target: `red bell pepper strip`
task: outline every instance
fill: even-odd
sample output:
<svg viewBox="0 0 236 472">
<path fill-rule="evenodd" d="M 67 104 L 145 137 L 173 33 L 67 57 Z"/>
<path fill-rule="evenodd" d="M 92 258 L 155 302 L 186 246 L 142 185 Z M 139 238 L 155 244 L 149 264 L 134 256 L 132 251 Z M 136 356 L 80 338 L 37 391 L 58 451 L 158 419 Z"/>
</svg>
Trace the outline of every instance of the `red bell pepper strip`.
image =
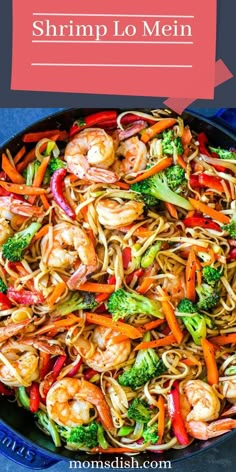
<svg viewBox="0 0 236 472">
<path fill-rule="evenodd" d="M 109 276 L 107 283 L 110 285 L 115 285 L 116 283 L 116 277 L 114 276 Z"/>
<path fill-rule="evenodd" d="M 60 355 L 57 359 L 53 367 L 53 376 L 54 380 L 56 380 L 64 365 L 67 358 L 67 356 L 65 355 Z"/>
<path fill-rule="evenodd" d="M 97 295 L 96 294 L 95 301 L 100 304 L 101 303 L 105 301 L 109 298 L 110 294 L 105 293 L 101 293 Z"/>
<path fill-rule="evenodd" d="M 219 156 L 217 154 L 213 153 L 211 153 L 207 147 L 208 141 L 208 139 L 205 133 L 203 132 L 202 132 L 198 134 L 199 147 L 200 153 L 209 157 L 214 157 L 219 158 Z M 218 170 L 220 172 L 224 172 L 225 170 L 226 169 L 222 166 L 217 165 L 213 165 L 217 171 Z"/>
<path fill-rule="evenodd" d="M 181 414 L 180 407 L 179 390 L 179 386 L 178 381 L 175 381 L 172 387 L 170 392 L 167 397 L 168 412 L 172 422 L 172 428 L 175 435 L 180 445 L 189 445 L 189 438 L 185 426 L 183 418 Z"/>
<path fill-rule="evenodd" d="M 32 383 L 29 390 L 30 402 L 30 411 L 33 413 L 37 412 L 39 408 L 40 401 L 39 384 L 36 382 L 32 382 Z"/>
<path fill-rule="evenodd" d="M 183 220 L 184 226 L 190 228 L 194 228 L 198 226 L 202 228 L 209 229 L 221 232 L 221 227 L 216 223 L 211 220 L 212 219 L 201 217 L 188 217 Z"/>
<path fill-rule="evenodd" d="M 91 380 L 92 377 L 98 373 L 98 372 L 91 368 L 90 368 L 86 370 L 84 374 L 84 377 L 87 381 Z"/>
<path fill-rule="evenodd" d="M 14 390 L 12 390 L 4 385 L 1 381 L 0 384 L 0 395 L 9 396 L 13 396 L 15 395 Z"/>
<path fill-rule="evenodd" d="M 0 310 L 7 310 L 11 308 L 12 306 L 12 304 L 8 297 L 3 293 L 1 291 L 0 296 Z"/>
<path fill-rule="evenodd" d="M 41 365 L 39 373 L 40 380 L 42 381 L 45 377 L 52 369 L 54 363 L 54 359 L 51 356 L 51 355 L 42 351 L 40 351 L 40 359 Z"/>
<path fill-rule="evenodd" d="M 55 201 L 58 205 L 65 213 L 67 215 L 72 219 L 76 219 L 76 215 L 74 211 L 66 200 L 66 199 L 63 194 L 63 189 L 64 179 L 67 173 L 67 170 L 63 168 L 56 170 L 53 174 L 51 178 L 51 183 L 50 185 L 53 196 Z"/>
<path fill-rule="evenodd" d="M 82 357 L 71 369 L 67 374 L 67 377 L 73 377 L 77 374 L 82 363 Z"/>
<path fill-rule="evenodd" d="M 113 120 L 116 121 L 117 116 L 117 112 L 112 110 L 107 110 L 109 111 L 103 111 L 95 113 L 92 114 L 81 118 L 74 123 L 70 130 L 70 137 L 72 137 L 78 132 L 81 130 L 94 125 Z"/>
<path fill-rule="evenodd" d="M 202 174 L 195 175 L 191 175 L 190 178 L 190 185 L 193 189 L 200 188 L 211 188 L 215 190 L 220 192 L 224 192 L 224 188 L 221 182 L 221 179 L 215 176 L 206 174 L 207 173 L 200 173 Z"/>
<path fill-rule="evenodd" d="M 233 248 L 230 252 L 227 258 L 227 261 L 232 261 L 236 260 L 236 248 Z"/>
<path fill-rule="evenodd" d="M 142 269 L 137 269 L 126 277 L 126 284 L 130 284 L 132 281 L 134 277 L 140 278 L 138 277 L 140 277 L 144 274 L 144 270 Z"/>
<path fill-rule="evenodd" d="M 129 263 L 130 265 L 131 257 L 131 248 L 129 247 L 127 247 L 123 249 L 122 254 L 122 258 L 123 266 L 124 270 L 128 269 Z"/>
<path fill-rule="evenodd" d="M 35 291 L 31 291 L 24 289 L 16 290 L 12 287 L 9 287 L 7 292 L 7 296 L 8 296 L 11 302 L 15 302 L 18 304 L 29 306 L 36 304 L 40 304 L 44 303 L 44 298 L 42 294 L 42 293 Z"/>
</svg>

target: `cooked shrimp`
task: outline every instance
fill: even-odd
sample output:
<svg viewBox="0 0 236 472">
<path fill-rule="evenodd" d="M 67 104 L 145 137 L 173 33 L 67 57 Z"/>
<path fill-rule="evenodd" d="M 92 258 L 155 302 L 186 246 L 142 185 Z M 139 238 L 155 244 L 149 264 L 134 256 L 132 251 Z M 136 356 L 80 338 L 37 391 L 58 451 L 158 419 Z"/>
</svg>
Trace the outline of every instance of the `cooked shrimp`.
<svg viewBox="0 0 236 472">
<path fill-rule="evenodd" d="M 122 142 L 117 151 L 117 156 L 122 156 L 125 158 L 119 163 L 120 171 L 124 174 L 136 173 L 140 171 L 145 169 L 147 165 L 147 149 L 145 144 L 136 136 L 126 140 L 127 141 Z"/>
<path fill-rule="evenodd" d="M 22 347 L 18 348 L 10 344 L 5 347 L 1 349 L 0 360 L 0 381 L 9 386 L 14 387 L 19 387 L 22 385 L 26 387 L 31 385 L 32 382 L 37 379 L 39 374 L 38 367 L 39 359 L 36 350 L 31 347 L 27 350 L 26 346 L 24 351 Z"/>
<path fill-rule="evenodd" d="M 15 335 L 19 332 L 23 330 L 28 324 L 32 322 L 32 319 L 26 319 L 21 322 L 17 323 L 12 323 L 5 326 L 0 327 L 0 343 L 1 343 Z"/>
<path fill-rule="evenodd" d="M 86 179 L 90 181 L 110 183 L 116 182 L 118 178 L 114 172 L 107 170 L 114 162 L 115 158 L 114 146 L 112 137 L 107 134 L 103 129 L 97 128 L 87 128 L 74 136 L 72 140 L 67 144 L 65 151 L 65 159 L 71 172 L 81 179 Z"/>
<path fill-rule="evenodd" d="M 47 395 L 46 404 L 49 417 L 58 424 L 64 426 L 75 427 L 81 425 L 90 423 L 95 407 L 103 425 L 106 430 L 111 430 L 113 426 L 110 410 L 103 394 L 99 387 L 83 379 L 65 377 L 58 381 L 52 386 Z"/>
<path fill-rule="evenodd" d="M 191 421 L 209 421 L 217 419 L 219 416 L 220 406 L 220 402 L 215 392 L 211 386 L 204 382 L 200 380 L 189 380 L 184 383 L 183 390 L 183 394 L 180 395 L 181 409 L 183 415 L 186 419 L 187 423 Z"/>
<path fill-rule="evenodd" d="M 14 199 L 13 197 L 9 196 L 10 197 L 6 196 L 4 197 L 0 197 L 0 216 L 1 216 L 9 220 L 11 220 L 14 214 L 31 217 L 33 216 L 38 217 L 42 217 L 44 213 L 42 209 L 42 208 L 39 207 L 18 199 Z"/>
<path fill-rule="evenodd" d="M 86 281 L 87 276 L 96 270 L 98 263 L 97 256 L 92 242 L 84 230 L 79 227 L 66 222 L 54 225 L 53 232 L 53 243 L 51 249 L 48 234 L 43 237 L 41 244 L 42 252 L 47 259 L 47 265 L 50 267 L 66 269 L 68 268 L 72 268 L 79 257 L 81 263 L 78 269 L 67 282 L 71 289 L 78 288 L 78 286 Z"/>
<path fill-rule="evenodd" d="M 201 440 L 207 440 L 211 438 L 219 436 L 228 432 L 236 427 L 236 420 L 229 418 L 225 418 L 208 424 L 202 421 L 190 421 L 187 425 L 187 431 L 193 438 Z"/>
<path fill-rule="evenodd" d="M 118 335 L 119 333 L 108 328 L 98 326 L 94 329 L 92 337 L 90 340 L 86 339 L 82 336 L 75 342 L 75 347 L 83 358 L 85 363 L 90 367 L 99 372 L 103 372 L 114 368 L 128 359 L 131 349 L 131 344 L 128 338 L 118 343 L 114 343 L 114 337 Z M 91 349 L 91 344 L 96 346 Z M 88 354 L 90 350 L 91 355 Z"/>
<path fill-rule="evenodd" d="M 118 228 L 122 226 L 125 226 L 135 221 L 138 217 L 142 215 L 144 207 L 144 203 L 133 201 L 128 201 L 124 203 L 120 203 L 115 200 L 109 199 L 105 199 L 98 202 L 96 208 L 99 222 L 103 225 L 108 228 Z"/>
<path fill-rule="evenodd" d="M 222 393 L 225 398 L 231 403 L 236 403 L 236 379 L 232 379 L 231 381 L 230 379 L 222 382 Z"/>
<path fill-rule="evenodd" d="M 3 218 L 0 218 L 0 246 L 1 246 L 7 241 L 9 237 L 13 235 L 13 231 L 10 226 L 8 222 Z"/>
</svg>

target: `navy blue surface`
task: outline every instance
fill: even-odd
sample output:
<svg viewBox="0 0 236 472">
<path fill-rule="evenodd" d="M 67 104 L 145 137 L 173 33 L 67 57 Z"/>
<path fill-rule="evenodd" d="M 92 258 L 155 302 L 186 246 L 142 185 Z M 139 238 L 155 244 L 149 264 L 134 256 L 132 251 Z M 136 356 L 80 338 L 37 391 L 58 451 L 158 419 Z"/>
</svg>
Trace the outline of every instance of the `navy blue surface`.
<svg viewBox="0 0 236 472">
<path fill-rule="evenodd" d="M 218 447 L 213 448 L 206 452 L 198 455 L 187 461 L 173 464 L 172 470 L 175 472 L 200 472 L 202 468 L 210 472 L 222 472 L 222 468 L 226 472 L 235 471 L 236 455 L 235 439 L 229 439 Z M 12 136 L 37 120 L 61 110 L 63 108 L 24 108 L 26 109 L 12 108 L 10 109 L 0 108 L 0 144 L 7 140 Z M 35 456 L 32 447 L 29 455 L 27 447 L 21 454 L 14 453 L 12 458 L 23 464 L 22 466 L 14 463 L 4 456 L 0 456 L 0 466 L 2 471 L 7 472 L 14 470 L 14 472 L 22 472 L 28 470 L 36 470 L 32 468 L 42 465 L 47 468 L 52 463 L 44 457 Z M 224 113 L 230 115 L 235 121 L 235 115 L 228 110 L 218 110 L 209 109 L 205 110 L 201 110 L 205 116 L 212 117 L 218 113 L 219 117 Z M 49 468 L 50 472 L 63 472 L 69 469 L 69 463 L 62 461 Z M 5 454 L 9 455 L 9 447 L 4 442 L 6 446 Z M 4 431 L 0 429 L 0 442 L 3 437 Z M 16 447 L 12 448 L 17 452 L 17 437 L 16 440 Z M 9 439 L 9 432 L 7 436 Z"/>
</svg>

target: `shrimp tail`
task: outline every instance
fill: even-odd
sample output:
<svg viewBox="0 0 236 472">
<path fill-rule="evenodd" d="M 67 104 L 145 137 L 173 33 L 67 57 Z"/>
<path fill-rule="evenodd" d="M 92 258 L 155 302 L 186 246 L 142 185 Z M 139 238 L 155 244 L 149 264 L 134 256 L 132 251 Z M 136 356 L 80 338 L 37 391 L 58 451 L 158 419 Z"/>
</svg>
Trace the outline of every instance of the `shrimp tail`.
<svg viewBox="0 0 236 472">
<path fill-rule="evenodd" d="M 119 180 L 119 179 L 118 175 L 111 171 L 99 168 L 90 168 L 87 172 L 87 178 L 92 181 L 95 182 L 100 182 L 109 184 L 110 183 L 114 183 Z"/>
<path fill-rule="evenodd" d="M 13 324 L 3 327 L 0 328 L 0 343 L 6 340 L 15 335 L 20 331 L 31 323 L 32 319 L 27 319 L 19 323 Z"/>
<path fill-rule="evenodd" d="M 212 422 L 213 423 L 208 424 L 204 422 L 200 421 L 191 421 L 186 424 L 188 432 L 193 438 L 201 440 L 207 440 L 224 434 L 235 428 L 236 428 L 236 420 L 229 418 L 228 419 L 224 419 Z"/>
<path fill-rule="evenodd" d="M 85 264 L 80 264 L 79 268 L 74 272 L 67 282 L 68 288 L 71 290 L 75 290 L 79 289 L 80 285 L 84 284 L 92 274 L 95 271 L 95 267 L 92 266 L 92 267 L 84 265 Z"/>
</svg>

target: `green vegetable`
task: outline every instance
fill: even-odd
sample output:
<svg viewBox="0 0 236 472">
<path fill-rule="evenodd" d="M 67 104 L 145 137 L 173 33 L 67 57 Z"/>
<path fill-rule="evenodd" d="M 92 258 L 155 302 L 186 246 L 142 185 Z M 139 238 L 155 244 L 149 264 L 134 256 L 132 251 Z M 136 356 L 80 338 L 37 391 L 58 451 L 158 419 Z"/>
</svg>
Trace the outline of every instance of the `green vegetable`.
<svg viewBox="0 0 236 472">
<path fill-rule="evenodd" d="M 145 424 L 149 422 L 151 418 L 151 415 L 150 410 L 147 403 L 144 401 L 137 398 L 135 398 L 131 404 L 128 409 L 127 414 L 129 418 L 134 420 L 139 423 Z"/>
<path fill-rule="evenodd" d="M 224 375 L 228 375 L 226 376 L 230 375 L 228 376 L 235 375 L 236 373 L 236 365 L 232 365 L 225 370 Z"/>
<path fill-rule="evenodd" d="M 126 318 L 126 317 L 137 314 L 148 314 L 159 318 L 163 318 L 163 315 L 160 311 L 160 307 L 159 303 L 135 292 L 130 293 L 122 289 L 118 289 L 109 297 L 107 305 L 109 313 L 112 313 L 112 319 L 115 321 Z"/>
<path fill-rule="evenodd" d="M 2 251 L 4 258 L 14 262 L 20 261 L 23 259 L 25 250 L 26 250 L 34 236 L 41 227 L 42 225 L 36 222 L 32 222 L 28 227 L 21 231 L 17 233 L 15 233 L 13 237 L 10 237 L 2 247 Z"/>
<path fill-rule="evenodd" d="M 204 266 L 202 272 L 203 278 L 205 282 L 213 287 L 215 286 L 220 279 L 222 274 L 220 270 L 215 268 L 211 266 Z"/>
<path fill-rule="evenodd" d="M 199 300 L 197 304 L 198 309 L 201 310 L 208 311 L 215 307 L 219 303 L 220 297 L 219 290 L 215 288 L 214 288 L 207 284 L 203 284 L 196 288 L 197 295 L 198 293 Z"/>
<path fill-rule="evenodd" d="M 57 425 L 50 419 L 46 413 L 41 410 L 39 410 L 34 415 L 39 425 L 46 431 L 50 434 L 56 447 L 60 447 L 61 445 L 60 435 L 59 434 Z"/>
<path fill-rule="evenodd" d="M 141 266 L 143 269 L 147 268 L 151 265 L 152 265 L 155 259 L 157 254 L 160 250 L 162 244 L 160 240 L 153 245 L 148 248 L 144 254 L 141 259 Z"/>
<path fill-rule="evenodd" d="M 165 170 L 165 174 L 167 178 L 167 182 L 170 189 L 175 192 L 180 193 L 186 189 L 187 181 L 185 177 L 185 170 L 178 165 L 173 165 Z"/>
<path fill-rule="evenodd" d="M 185 316 L 181 317 L 182 320 L 186 328 L 191 335 L 196 345 L 201 345 L 201 339 L 206 337 L 207 333 L 207 327 L 213 328 L 214 323 L 208 315 L 198 313 L 198 308 L 188 299 L 184 298 L 178 305 L 177 310 L 178 312 L 191 314 L 193 316 Z"/>
<path fill-rule="evenodd" d="M 2 293 L 6 294 L 8 289 L 7 288 L 6 284 L 3 282 L 2 278 L 0 278 L 0 293 Z"/>
<path fill-rule="evenodd" d="M 50 159 L 48 166 L 48 170 L 50 175 L 52 175 L 55 171 L 59 169 L 64 168 L 66 167 L 66 163 L 62 160 L 58 158 L 54 157 Z"/>
<path fill-rule="evenodd" d="M 78 291 L 73 293 L 69 299 L 69 300 L 64 301 L 60 304 L 58 304 L 55 310 L 56 314 L 62 316 L 66 315 L 75 311 L 83 309 L 86 310 L 90 310 L 94 309 L 97 305 L 97 303 L 95 300 L 94 294 L 93 294 L 89 292 Z"/>
<path fill-rule="evenodd" d="M 30 399 L 26 391 L 26 388 L 22 386 L 18 388 L 17 393 L 17 398 L 20 403 L 25 409 L 29 410 L 30 408 Z"/>
<path fill-rule="evenodd" d="M 118 434 L 118 436 L 121 437 L 123 437 L 127 436 L 134 431 L 134 427 L 132 426 L 123 426 L 119 429 Z"/>
<path fill-rule="evenodd" d="M 76 444 L 78 448 L 81 447 L 86 447 L 91 449 L 99 445 L 98 438 L 98 425 L 95 421 L 86 426 L 79 426 L 74 428 L 64 427 L 60 427 L 59 432 L 61 437 L 66 440 L 67 443 L 71 443 Z"/>
<path fill-rule="evenodd" d="M 134 263 L 136 269 L 140 268 L 141 258 L 141 257 L 138 253 L 142 246 L 138 243 L 137 243 L 133 245 L 132 244 L 131 253 L 132 259 L 132 263 Z"/>
<path fill-rule="evenodd" d="M 102 449 L 107 449 L 109 446 L 108 442 L 106 441 L 104 433 L 104 429 L 101 424 L 97 424 L 98 428 L 97 435 L 98 442 L 100 447 L 104 448 Z"/>
<path fill-rule="evenodd" d="M 232 218 L 229 224 L 224 225 L 223 224 L 222 229 L 226 231 L 232 239 L 236 239 L 236 213 L 235 213 Z"/>
<path fill-rule="evenodd" d="M 158 433 L 158 424 L 156 423 L 154 423 L 150 426 L 149 426 L 144 430 L 143 435 L 144 443 L 150 443 L 153 445 L 155 445 L 158 441 L 159 437 L 157 431 Z"/>
<path fill-rule="evenodd" d="M 174 192 L 171 189 L 168 184 L 168 180 L 165 171 L 156 174 L 140 182 L 131 185 L 131 189 L 136 192 L 142 195 L 147 195 L 152 196 L 159 200 L 171 203 L 187 210 L 192 210 L 192 206 L 188 200 Z"/>
<path fill-rule="evenodd" d="M 174 131 L 172 130 L 168 130 L 163 132 L 162 137 L 162 154 L 164 155 L 168 155 L 172 156 L 174 153 L 174 147 L 175 145 L 176 149 L 178 155 L 182 155 L 184 151 L 181 141 L 181 137 L 175 137 L 174 135 Z"/>
<path fill-rule="evenodd" d="M 41 164 L 38 160 L 36 160 L 28 164 L 26 171 L 26 185 L 31 186 L 32 186 L 34 178 Z M 47 186 L 49 184 L 50 180 L 50 175 L 48 169 L 47 169 L 45 173 L 43 181 L 43 185 Z"/>
<path fill-rule="evenodd" d="M 236 152 L 235 152 L 228 150 L 223 149 L 219 147 L 218 148 L 210 147 L 209 146 L 210 151 L 216 153 L 221 158 L 219 159 L 236 160 Z"/>
</svg>

